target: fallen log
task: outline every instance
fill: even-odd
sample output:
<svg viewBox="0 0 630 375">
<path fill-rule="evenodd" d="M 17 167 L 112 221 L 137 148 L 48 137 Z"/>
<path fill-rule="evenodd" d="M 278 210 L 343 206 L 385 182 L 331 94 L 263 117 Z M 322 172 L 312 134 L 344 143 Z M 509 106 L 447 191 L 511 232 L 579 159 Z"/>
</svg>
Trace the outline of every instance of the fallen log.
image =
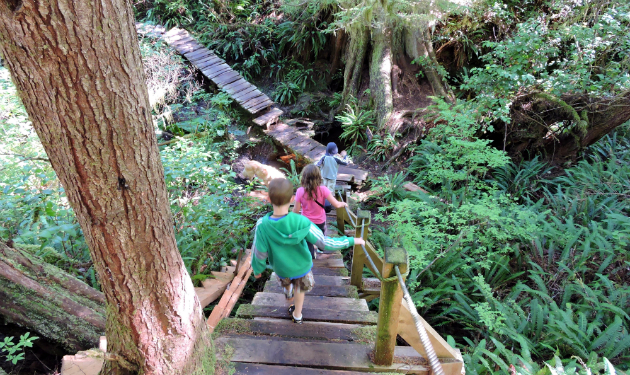
<svg viewBox="0 0 630 375">
<path fill-rule="evenodd" d="M 55 266 L 47 263 L 39 257 L 18 246 L 10 247 L 0 240 L 0 310 L 0 314 L 5 320 L 25 327 L 38 336 L 42 336 L 59 343 L 71 352 L 98 347 L 99 337 L 105 333 L 105 300 L 103 294 Z"/>
</svg>

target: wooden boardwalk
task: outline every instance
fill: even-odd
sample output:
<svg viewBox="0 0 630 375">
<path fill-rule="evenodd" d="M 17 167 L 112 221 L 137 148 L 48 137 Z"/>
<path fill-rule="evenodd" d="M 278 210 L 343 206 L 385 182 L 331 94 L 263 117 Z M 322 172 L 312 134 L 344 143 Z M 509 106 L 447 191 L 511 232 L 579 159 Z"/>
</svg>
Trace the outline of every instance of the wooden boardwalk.
<svg viewBox="0 0 630 375">
<path fill-rule="evenodd" d="M 203 75 L 232 97 L 240 106 L 253 115 L 261 115 L 254 119 L 254 123 L 263 126 L 277 119 L 283 112 L 278 108 L 270 109 L 275 103 L 265 94 L 261 92 L 258 88 L 247 81 L 220 58 L 195 40 L 186 30 L 175 28 L 165 32 L 164 27 L 137 23 L 136 27 L 139 33 L 156 37 L 160 37 L 168 44 L 189 60 L 191 64 L 201 71 Z M 267 113 L 262 112 L 269 109 Z"/>
<path fill-rule="evenodd" d="M 294 127 L 283 123 L 279 123 L 270 127 L 270 129 L 264 132 L 280 143 L 288 148 L 297 155 L 301 155 L 310 162 L 316 162 L 326 153 L 326 147 L 308 136 L 304 134 Z M 368 171 L 362 170 L 353 165 L 339 166 L 337 181 L 353 183 L 360 186 L 368 177 Z"/>
<path fill-rule="evenodd" d="M 315 288 L 306 295 L 303 313 L 304 322 L 301 326 L 293 323 L 287 310 L 288 306 L 275 273 L 265 285 L 264 291 L 256 294 L 251 304 L 240 305 L 235 318 L 224 318 L 215 330 L 218 358 L 232 362 L 236 374 L 263 374 L 286 375 L 290 374 L 319 375 L 355 375 L 368 373 L 391 372 L 410 374 L 429 374 L 429 368 L 425 359 L 411 347 L 401 346 L 395 348 L 395 360 L 393 366 L 378 366 L 373 364 L 370 359 L 376 333 L 377 313 L 369 311 L 367 302 L 358 298 L 356 287 L 350 285 L 350 279 L 339 251 L 319 255 L 314 264 Z M 329 234 L 335 228 L 329 228 Z"/>
</svg>

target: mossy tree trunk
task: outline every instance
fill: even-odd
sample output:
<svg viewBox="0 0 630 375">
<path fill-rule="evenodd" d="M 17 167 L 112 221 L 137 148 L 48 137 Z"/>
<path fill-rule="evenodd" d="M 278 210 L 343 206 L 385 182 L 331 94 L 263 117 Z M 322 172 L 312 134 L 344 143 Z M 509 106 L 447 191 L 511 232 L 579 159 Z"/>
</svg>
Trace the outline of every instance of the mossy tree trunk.
<svg viewBox="0 0 630 375">
<path fill-rule="evenodd" d="M 536 93 L 521 97 L 512 104 L 511 111 L 512 122 L 499 130 L 503 132 L 506 151 L 516 158 L 527 158 L 533 155 L 542 154 L 544 159 L 556 165 L 575 160 L 583 149 L 593 144 L 610 132 L 630 119 L 630 91 L 614 97 L 602 98 L 570 93 L 557 97 L 544 93 Z M 552 125 L 559 123 L 567 124 L 567 128 L 563 130 L 558 130 L 555 134 L 550 131 Z"/>
<path fill-rule="evenodd" d="M 379 23 L 387 26 L 375 29 L 366 26 L 360 27 L 354 25 L 348 30 L 349 38 L 345 59 L 344 83 L 343 98 L 346 103 L 351 96 L 357 97 L 362 94 L 358 92 L 361 85 L 362 75 L 367 63 L 369 71 L 369 86 L 377 118 L 377 126 L 381 129 L 386 126 L 393 112 L 393 101 L 392 74 L 394 66 L 406 66 L 406 62 L 396 60 L 403 58 L 405 54 L 412 59 L 422 57 L 423 63 L 421 67 L 433 89 L 435 95 L 442 97 L 450 103 L 454 97 L 446 84 L 438 69 L 438 63 L 431 43 L 429 30 L 408 29 L 398 25 L 387 23 L 387 15 L 382 15 Z M 370 58 L 366 59 L 367 52 L 370 51 Z"/>
<path fill-rule="evenodd" d="M 132 9 L 128 0 L 97 2 L 86 0 L 0 0 L 0 50 L 28 113 L 81 225 L 107 302 L 106 332 L 109 356 L 102 374 L 212 374 L 212 347 L 200 304 L 177 248 L 162 167 L 153 126 Z"/>
<path fill-rule="evenodd" d="M 10 247 L 0 241 L 0 301 L 0 314 L 6 321 L 24 326 L 30 331 L 59 343 L 70 351 L 84 350 L 98 346 L 100 336 L 105 334 L 105 298 L 103 294 L 55 266 L 47 263 L 32 253 L 18 246 Z"/>
<path fill-rule="evenodd" d="M 393 99 L 392 76 L 393 59 L 392 50 L 392 31 L 389 27 L 373 33 L 372 38 L 372 50 L 370 62 L 370 80 L 369 84 L 370 90 L 373 99 L 377 122 L 381 128 L 388 122 L 393 112 Z"/>
</svg>

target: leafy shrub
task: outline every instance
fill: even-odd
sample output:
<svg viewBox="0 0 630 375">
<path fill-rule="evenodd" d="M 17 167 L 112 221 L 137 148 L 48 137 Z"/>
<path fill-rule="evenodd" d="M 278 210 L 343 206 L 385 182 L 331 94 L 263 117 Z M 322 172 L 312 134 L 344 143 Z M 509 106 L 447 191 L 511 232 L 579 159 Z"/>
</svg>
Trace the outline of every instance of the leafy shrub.
<svg viewBox="0 0 630 375">
<path fill-rule="evenodd" d="M 407 175 L 401 172 L 394 174 L 388 174 L 378 177 L 376 182 L 374 183 L 373 190 L 377 192 L 377 196 L 387 203 L 401 200 L 410 195 L 409 192 L 404 189 L 403 186 L 406 182 L 405 180 Z"/>
<path fill-rule="evenodd" d="M 297 99 L 302 90 L 296 83 L 290 82 L 281 82 L 277 84 L 275 89 L 272 95 L 274 101 L 279 102 L 283 104 L 289 104 L 294 103 Z"/>
<path fill-rule="evenodd" d="M 376 161 L 385 161 L 390 152 L 393 150 L 396 145 L 396 140 L 394 136 L 389 133 L 382 137 L 378 134 L 373 137 L 368 143 L 368 149 L 370 156 L 370 158 Z"/>
<path fill-rule="evenodd" d="M 336 120 L 340 122 L 343 130 L 343 131 L 339 138 L 346 141 L 352 145 L 348 147 L 348 151 L 351 155 L 359 147 L 359 143 L 367 139 L 367 134 L 368 128 L 372 128 L 374 124 L 374 112 L 371 110 L 365 110 L 355 103 L 346 104 L 346 110 L 340 115 L 336 116 Z"/>
<path fill-rule="evenodd" d="M 22 335 L 17 343 L 13 342 L 14 337 L 5 337 L 3 341 L 0 342 L 0 353 L 7 353 L 5 355 L 6 361 L 10 361 L 14 366 L 18 361 L 23 360 L 25 356 L 24 352 L 24 348 L 31 347 L 33 346 L 33 342 L 39 338 L 35 336 L 29 337 L 30 333 L 28 332 Z"/>
<path fill-rule="evenodd" d="M 502 191 L 519 199 L 532 197 L 541 189 L 544 184 L 540 181 L 546 173 L 550 172 L 551 168 L 544 163 L 538 160 L 538 155 L 530 161 L 523 161 L 518 165 L 511 163 L 505 165 L 494 169 L 492 173 L 493 180 Z"/>
</svg>

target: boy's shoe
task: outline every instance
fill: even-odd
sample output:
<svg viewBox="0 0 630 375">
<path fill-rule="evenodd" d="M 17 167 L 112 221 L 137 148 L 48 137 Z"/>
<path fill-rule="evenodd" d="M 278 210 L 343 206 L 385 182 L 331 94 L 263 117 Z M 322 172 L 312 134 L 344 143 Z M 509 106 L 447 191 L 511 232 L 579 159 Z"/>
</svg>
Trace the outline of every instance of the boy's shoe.
<svg viewBox="0 0 630 375">
<path fill-rule="evenodd" d="M 303 318 L 297 319 L 292 315 L 294 314 L 291 314 L 292 321 L 297 324 L 302 324 L 303 322 Z"/>
<path fill-rule="evenodd" d="M 288 310 L 289 314 L 291 314 L 292 316 L 292 314 L 295 310 L 295 305 L 293 304 L 289 306 Z"/>
</svg>

